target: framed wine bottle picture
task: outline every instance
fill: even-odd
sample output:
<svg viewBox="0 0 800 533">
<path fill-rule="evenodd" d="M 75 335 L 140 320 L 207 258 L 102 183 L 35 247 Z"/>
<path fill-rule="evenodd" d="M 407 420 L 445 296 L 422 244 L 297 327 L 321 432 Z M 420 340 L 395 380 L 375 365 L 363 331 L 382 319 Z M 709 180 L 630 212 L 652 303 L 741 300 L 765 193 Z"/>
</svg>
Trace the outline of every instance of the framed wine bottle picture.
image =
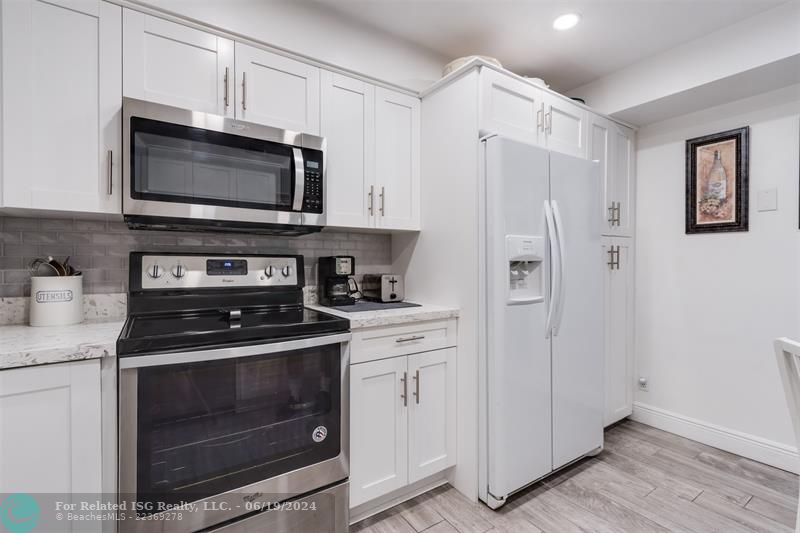
<svg viewBox="0 0 800 533">
<path fill-rule="evenodd" d="M 749 192 L 748 187 L 749 151 L 749 126 L 737 129 L 686 140 L 686 210 L 685 217 L 687 234 L 722 232 L 735 232 L 748 231 Z"/>
</svg>

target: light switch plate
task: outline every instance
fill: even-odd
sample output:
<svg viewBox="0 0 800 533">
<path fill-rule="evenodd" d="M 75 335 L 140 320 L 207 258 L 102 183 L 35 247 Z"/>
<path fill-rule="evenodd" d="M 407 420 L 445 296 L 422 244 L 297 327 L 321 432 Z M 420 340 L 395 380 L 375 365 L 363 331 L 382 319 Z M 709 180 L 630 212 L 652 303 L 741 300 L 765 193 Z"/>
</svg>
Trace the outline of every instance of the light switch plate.
<svg viewBox="0 0 800 533">
<path fill-rule="evenodd" d="M 768 211 L 773 211 L 777 210 L 777 189 L 773 188 L 771 189 L 759 190 L 757 194 L 757 208 L 759 212 Z"/>
</svg>

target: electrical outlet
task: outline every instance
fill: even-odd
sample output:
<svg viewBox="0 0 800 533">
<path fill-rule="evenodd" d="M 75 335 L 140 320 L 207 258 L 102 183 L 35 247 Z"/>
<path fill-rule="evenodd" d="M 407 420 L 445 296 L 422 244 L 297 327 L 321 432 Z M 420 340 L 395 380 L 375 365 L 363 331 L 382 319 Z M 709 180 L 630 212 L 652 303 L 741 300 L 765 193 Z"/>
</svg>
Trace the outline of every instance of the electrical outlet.
<svg viewBox="0 0 800 533">
<path fill-rule="evenodd" d="M 638 380 L 638 387 L 640 391 L 647 392 L 648 390 L 648 381 L 646 377 L 640 377 Z"/>
</svg>

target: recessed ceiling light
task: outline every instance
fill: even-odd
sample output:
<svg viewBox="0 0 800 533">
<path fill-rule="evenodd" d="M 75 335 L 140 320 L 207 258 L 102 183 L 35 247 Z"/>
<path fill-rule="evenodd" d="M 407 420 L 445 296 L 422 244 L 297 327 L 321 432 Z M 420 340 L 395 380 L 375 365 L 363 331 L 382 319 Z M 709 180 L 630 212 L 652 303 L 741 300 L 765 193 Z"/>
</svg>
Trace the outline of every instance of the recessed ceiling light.
<svg viewBox="0 0 800 533">
<path fill-rule="evenodd" d="M 556 18 L 553 22 L 553 28 L 557 30 L 562 31 L 570 29 L 577 25 L 580 20 L 580 15 L 576 13 L 566 13 Z"/>
</svg>

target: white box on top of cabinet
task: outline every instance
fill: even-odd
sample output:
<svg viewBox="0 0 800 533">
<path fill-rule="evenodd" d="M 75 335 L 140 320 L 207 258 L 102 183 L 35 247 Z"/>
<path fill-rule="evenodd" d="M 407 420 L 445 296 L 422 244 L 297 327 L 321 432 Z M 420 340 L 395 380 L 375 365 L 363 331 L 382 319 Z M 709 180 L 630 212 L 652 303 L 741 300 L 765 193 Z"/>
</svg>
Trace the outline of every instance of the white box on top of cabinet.
<svg viewBox="0 0 800 533">
<path fill-rule="evenodd" d="M 350 507 L 356 507 L 456 465 L 456 320 L 452 319 L 354 331 L 351 352 L 351 361 L 361 361 L 350 365 L 350 457 Z M 397 345 L 398 350 L 386 349 L 387 341 Z"/>
</svg>

